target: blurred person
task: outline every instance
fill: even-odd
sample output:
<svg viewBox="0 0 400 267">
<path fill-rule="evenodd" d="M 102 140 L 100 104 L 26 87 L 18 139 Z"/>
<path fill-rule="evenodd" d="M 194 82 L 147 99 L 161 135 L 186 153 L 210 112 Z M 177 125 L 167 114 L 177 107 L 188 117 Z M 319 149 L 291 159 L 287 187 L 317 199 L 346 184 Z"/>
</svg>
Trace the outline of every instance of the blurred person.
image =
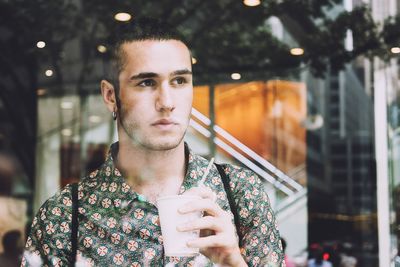
<svg viewBox="0 0 400 267">
<path fill-rule="evenodd" d="M 286 251 L 287 243 L 285 239 L 283 238 L 281 238 L 281 241 L 284 255 L 284 259 L 286 266 L 287 267 L 295 267 L 295 264 L 290 257 L 288 257 L 285 251 Z"/>
<path fill-rule="evenodd" d="M 308 267 L 331 267 L 333 266 L 331 262 L 324 259 L 324 252 L 322 248 L 318 247 L 311 253 L 313 254 L 311 258 L 308 261 Z"/>
<path fill-rule="evenodd" d="M 166 257 L 164 253 L 156 200 L 160 196 L 183 194 L 192 194 L 200 196 L 201 200 L 190 203 L 180 209 L 182 213 L 197 211 L 205 212 L 203 217 L 177 227 L 179 231 L 201 230 L 200 237 L 187 243 L 188 247 L 197 247 L 206 258 L 205 266 L 210 266 L 214 263 L 230 266 L 284 266 L 282 249 L 273 211 L 263 185 L 258 176 L 249 170 L 224 163 L 221 170 L 213 164 L 203 187 L 197 185 L 210 161 L 193 153 L 183 139 L 187 129 L 191 113 L 193 92 L 191 55 L 187 43 L 171 28 L 166 23 L 150 19 L 136 19 L 131 23 L 123 24 L 115 33 L 114 41 L 110 48 L 112 52 L 112 74 L 101 82 L 101 91 L 105 103 L 117 123 L 118 142 L 112 144 L 106 160 L 102 166 L 80 181 L 77 189 L 78 201 L 73 201 L 75 186 L 70 184 L 44 203 L 33 220 L 31 232 L 27 240 L 23 266 L 42 264 L 56 266 L 74 264 L 77 253 L 77 262 L 98 266 L 164 266 L 169 263 L 180 266 L 194 265 L 196 259 L 192 257 Z M 78 205 L 78 227 L 74 227 L 71 219 Z M 220 174 L 230 179 L 230 184 L 225 188 Z M 74 235 L 75 229 L 78 233 L 78 241 L 75 248 Z M 229 202 L 229 194 L 234 201 Z"/>
<path fill-rule="evenodd" d="M 9 231 L 4 234 L 2 242 L 4 251 L 0 256 L 0 267 L 9 267 L 20 266 L 22 253 L 21 238 L 22 236 L 20 231 L 16 230 L 13 230 Z"/>
<path fill-rule="evenodd" d="M 3 252 L 0 256 L 0 266 L 17 266 L 21 262 L 22 246 L 22 240 L 25 232 L 24 231 L 23 226 L 26 221 L 26 201 L 20 198 L 13 197 L 14 191 L 13 189 L 15 180 L 20 175 L 22 175 L 19 163 L 13 154 L 7 151 L 3 150 L 0 153 L 0 235 L 2 238 L 1 248 Z"/>
</svg>

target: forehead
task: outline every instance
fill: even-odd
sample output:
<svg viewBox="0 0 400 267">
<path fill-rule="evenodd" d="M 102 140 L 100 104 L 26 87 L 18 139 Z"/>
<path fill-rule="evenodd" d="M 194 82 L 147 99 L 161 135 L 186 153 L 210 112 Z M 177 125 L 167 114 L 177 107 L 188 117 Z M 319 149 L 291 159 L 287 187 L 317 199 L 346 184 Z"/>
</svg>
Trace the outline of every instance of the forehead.
<svg viewBox="0 0 400 267">
<path fill-rule="evenodd" d="M 172 69 L 176 68 L 180 69 L 185 68 L 191 69 L 191 58 L 189 49 L 183 42 L 176 40 L 145 40 L 143 41 L 139 41 L 127 42 L 121 45 L 121 50 L 125 67 L 123 69 L 139 68 L 148 71 L 154 71 L 153 69 L 168 67 Z"/>
</svg>

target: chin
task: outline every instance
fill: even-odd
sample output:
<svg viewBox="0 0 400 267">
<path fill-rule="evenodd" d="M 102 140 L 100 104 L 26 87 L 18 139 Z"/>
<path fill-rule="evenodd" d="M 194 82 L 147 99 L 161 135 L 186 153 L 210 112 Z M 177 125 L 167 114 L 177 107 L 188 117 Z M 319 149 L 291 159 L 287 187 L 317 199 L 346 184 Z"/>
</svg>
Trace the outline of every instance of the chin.
<svg viewBox="0 0 400 267">
<path fill-rule="evenodd" d="M 157 151 L 165 151 L 174 149 L 178 147 L 183 141 L 183 139 L 184 135 L 182 135 L 178 137 L 176 136 L 162 136 L 155 138 L 150 138 L 141 142 L 142 146 L 149 149 Z"/>
<path fill-rule="evenodd" d="M 152 150 L 159 151 L 166 151 L 171 150 L 177 148 L 180 144 L 182 142 L 152 142 L 152 143 L 145 145 L 144 146 Z"/>
</svg>

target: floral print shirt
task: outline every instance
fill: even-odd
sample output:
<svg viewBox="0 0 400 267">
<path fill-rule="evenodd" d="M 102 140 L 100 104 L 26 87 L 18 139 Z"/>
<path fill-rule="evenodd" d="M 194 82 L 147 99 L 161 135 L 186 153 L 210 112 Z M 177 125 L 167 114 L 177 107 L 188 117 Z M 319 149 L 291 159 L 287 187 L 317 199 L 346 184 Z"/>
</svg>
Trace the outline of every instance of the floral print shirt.
<svg viewBox="0 0 400 267">
<path fill-rule="evenodd" d="M 105 162 L 100 168 L 81 180 L 78 185 L 78 217 L 79 221 L 78 236 L 77 266 L 214 266 L 207 258 L 201 255 L 196 257 L 168 257 L 164 255 L 162 234 L 160 227 L 157 207 L 135 192 L 127 183 L 113 163 L 113 153 L 109 153 Z M 278 230 L 270 203 L 261 181 L 252 171 L 225 163 L 224 169 L 230 180 L 230 185 L 238 211 L 243 239 L 242 255 L 249 266 L 284 266 L 282 249 Z M 33 221 L 30 235 L 27 240 L 22 266 L 68 266 L 71 253 L 71 227 L 72 209 L 71 184 L 67 186 L 45 202 L 39 210 Z M 195 154 L 185 144 L 187 163 L 187 173 L 180 190 L 180 194 L 197 185 L 208 165 L 209 161 Z M 217 197 L 216 201 L 221 208 L 230 212 L 233 219 L 226 193 L 217 169 L 214 164 L 204 184 L 216 193 Z M 111 151 L 117 149 L 118 143 L 112 145 Z"/>
</svg>

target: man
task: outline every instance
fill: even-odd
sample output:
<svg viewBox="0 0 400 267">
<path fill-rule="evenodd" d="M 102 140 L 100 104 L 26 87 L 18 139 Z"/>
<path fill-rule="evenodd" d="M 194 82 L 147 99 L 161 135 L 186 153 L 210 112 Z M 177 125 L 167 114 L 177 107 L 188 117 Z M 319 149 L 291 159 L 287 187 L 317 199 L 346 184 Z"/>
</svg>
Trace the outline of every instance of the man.
<svg viewBox="0 0 400 267">
<path fill-rule="evenodd" d="M 281 266 L 283 257 L 280 239 L 268 198 L 258 177 L 252 171 L 225 164 L 225 172 L 230 178 L 232 191 L 240 218 L 242 241 L 243 246 L 239 248 L 232 212 L 218 170 L 213 165 L 203 187 L 197 185 L 209 162 L 191 151 L 183 140 L 190 119 L 193 91 L 191 57 L 189 49 L 180 36 L 166 25 L 155 20 L 143 19 L 123 26 L 116 34 L 112 47 L 114 73 L 106 80 L 101 81 L 101 90 L 104 101 L 117 123 L 119 142 L 113 144 L 104 164 L 79 183 L 79 216 L 77 261 L 96 266 L 164 266 L 170 264 L 181 266 L 210 266 L 214 263 L 226 266 Z M 42 206 L 32 224 L 32 231 L 27 242 L 23 265 L 29 265 L 29 260 L 38 256 L 48 265 L 67 266 L 72 252 L 70 233 L 72 227 L 71 218 L 71 185 L 67 185 L 62 191 L 51 198 Z M 176 194 L 194 194 L 200 196 L 202 200 L 190 203 L 181 208 L 180 212 L 203 211 L 204 217 L 177 227 L 179 231 L 201 230 L 201 237 L 189 242 L 187 246 L 199 248 L 204 257 L 199 263 L 199 257 L 164 257 L 161 231 L 155 201 L 158 197 Z"/>
</svg>

